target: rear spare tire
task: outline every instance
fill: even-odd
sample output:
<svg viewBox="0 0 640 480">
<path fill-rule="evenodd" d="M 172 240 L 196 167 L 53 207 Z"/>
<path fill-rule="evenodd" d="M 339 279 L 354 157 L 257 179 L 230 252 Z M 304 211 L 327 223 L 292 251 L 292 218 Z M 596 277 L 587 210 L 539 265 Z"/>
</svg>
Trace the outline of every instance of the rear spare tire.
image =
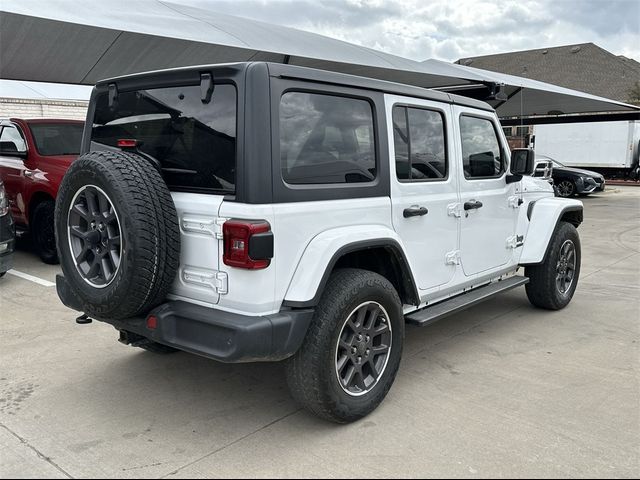
<svg viewBox="0 0 640 480">
<path fill-rule="evenodd" d="M 55 219 L 57 246 L 64 275 L 82 303 L 84 312 L 95 319 L 122 319 L 145 314 L 164 300 L 172 284 L 179 266 L 180 238 L 177 214 L 171 195 L 157 168 L 142 156 L 127 152 L 98 151 L 85 154 L 72 164 L 61 183 L 56 204 Z"/>
</svg>

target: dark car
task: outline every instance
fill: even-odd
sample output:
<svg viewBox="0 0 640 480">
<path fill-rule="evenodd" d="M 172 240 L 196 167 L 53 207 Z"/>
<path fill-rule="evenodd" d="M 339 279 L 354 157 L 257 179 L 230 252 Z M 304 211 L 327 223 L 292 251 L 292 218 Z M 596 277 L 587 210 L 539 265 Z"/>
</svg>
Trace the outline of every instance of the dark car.
<svg viewBox="0 0 640 480">
<path fill-rule="evenodd" d="M 14 228 L 12 217 L 10 213 L 7 198 L 2 181 L 0 181 L 0 277 L 4 276 L 5 273 L 12 268 L 13 254 L 15 241 Z"/>
<path fill-rule="evenodd" d="M 59 185 L 70 164 L 77 158 L 80 148 L 84 122 L 72 120 L 54 119 L 40 119 L 28 120 L 13 118 L 0 120 L 0 181 L 4 182 L 11 215 L 19 230 L 30 231 L 34 248 L 44 262 L 54 264 L 58 262 L 55 240 L 53 222 L 55 203 Z"/>
<path fill-rule="evenodd" d="M 552 176 L 554 183 L 557 196 L 564 197 L 571 197 L 575 195 L 587 195 L 591 193 L 604 191 L 605 187 L 605 180 L 602 174 L 592 171 L 566 166 L 554 159 L 550 157 L 538 154 L 537 159 L 544 160 L 549 159 L 553 165 Z"/>
</svg>

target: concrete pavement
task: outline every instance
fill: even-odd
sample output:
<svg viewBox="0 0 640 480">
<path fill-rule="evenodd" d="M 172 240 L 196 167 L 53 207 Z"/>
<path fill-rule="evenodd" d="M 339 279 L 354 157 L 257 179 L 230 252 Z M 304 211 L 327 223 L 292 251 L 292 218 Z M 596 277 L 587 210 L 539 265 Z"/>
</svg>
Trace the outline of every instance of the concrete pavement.
<svg viewBox="0 0 640 480">
<path fill-rule="evenodd" d="M 522 289 L 515 290 L 425 329 L 408 328 L 404 358 L 396 383 L 382 406 L 366 419 L 348 426 L 329 425 L 300 410 L 289 397 L 281 364 L 225 365 L 182 353 L 162 357 L 119 344 L 114 328 L 97 322 L 85 327 L 74 324 L 75 314 L 60 304 L 54 289 L 9 274 L 0 280 L 0 477 L 40 478 L 113 477 L 129 478 L 272 477 L 607 477 L 639 477 L 640 465 L 640 188 L 620 187 L 585 199 L 585 222 L 580 228 L 583 250 L 583 267 L 579 286 L 571 306 L 557 313 L 531 308 Z M 43 265 L 31 254 L 21 250 L 16 259 L 16 270 L 53 282 L 57 268 Z"/>
</svg>

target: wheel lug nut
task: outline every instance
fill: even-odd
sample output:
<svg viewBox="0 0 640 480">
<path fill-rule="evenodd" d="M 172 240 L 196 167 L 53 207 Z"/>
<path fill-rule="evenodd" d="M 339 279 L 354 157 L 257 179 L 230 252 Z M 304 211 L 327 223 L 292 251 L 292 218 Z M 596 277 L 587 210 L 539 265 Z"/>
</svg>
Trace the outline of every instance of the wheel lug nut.
<svg viewBox="0 0 640 480">
<path fill-rule="evenodd" d="M 357 363 L 360 364 L 362 360 L 362 357 L 359 356 L 357 359 Z"/>
<path fill-rule="evenodd" d="M 367 357 L 368 356 L 369 356 L 370 353 L 370 349 L 367 349 L 365 353 Z"/>
<path fill-rule="evenodd" d="M 352 347 L 351 351 L 353 355 L 354 354 L 357 353 L 357 349 L 356 347 Z"/>
</svg>

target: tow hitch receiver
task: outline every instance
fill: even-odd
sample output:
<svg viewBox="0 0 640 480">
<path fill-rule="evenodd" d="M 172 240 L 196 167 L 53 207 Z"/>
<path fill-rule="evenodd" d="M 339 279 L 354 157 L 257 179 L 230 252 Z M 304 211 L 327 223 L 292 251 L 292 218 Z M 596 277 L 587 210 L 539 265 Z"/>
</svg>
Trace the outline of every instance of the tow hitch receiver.
<svg viewBox="0 0 640 480">
<path fill-rule="evenodd" d="M 134 347 L 138 347 L 142 345 L 146 344 L 151 341 L 147 338 L 137 334 L 123 330 L 121 330 L 119 337 L 119 342 L 125 345 L 130 345 Z"/>
</svg>

